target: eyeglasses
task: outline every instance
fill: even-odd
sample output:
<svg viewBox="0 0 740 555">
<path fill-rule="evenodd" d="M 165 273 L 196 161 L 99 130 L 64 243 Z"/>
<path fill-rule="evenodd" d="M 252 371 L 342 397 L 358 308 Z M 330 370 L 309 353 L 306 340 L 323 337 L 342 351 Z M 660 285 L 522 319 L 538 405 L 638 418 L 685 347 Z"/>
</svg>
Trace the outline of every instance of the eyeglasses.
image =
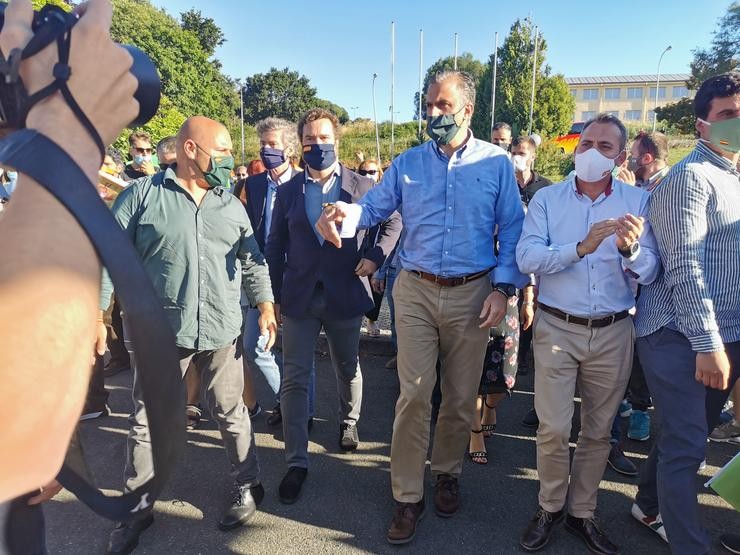
<svg viewBox="0 0 740 555">
<path fill-rule="evenodd" d="M 358 173 L 363 176 L 370 175 L 374 175 L 378 173 L 378 170 L 367 170 L 361 169 L 357 171 L 359 172 Z"/>
<path fill-rule="evenodd" d="M 154 151 L 151 147 L 149 148 L 133 147 L 133 150 L 139 154 L 150 154 Z"/>
</svg>

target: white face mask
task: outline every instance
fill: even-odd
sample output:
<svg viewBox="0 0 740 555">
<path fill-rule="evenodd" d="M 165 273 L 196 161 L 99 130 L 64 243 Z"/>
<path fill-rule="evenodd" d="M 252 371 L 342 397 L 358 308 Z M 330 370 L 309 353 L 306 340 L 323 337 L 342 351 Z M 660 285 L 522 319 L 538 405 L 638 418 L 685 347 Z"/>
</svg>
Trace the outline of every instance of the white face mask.
<svg viewBox="0 0 740 555">
<path fill-rule="evenodd" d="M 523 155 L 512 155 L 511 160 L 516 171 L 521 172 L 528 171 L 529 165 L 527 157 Z"/>
<path fill-rule="evenodd" d="M 591 148 L 583 152 L 575 154 L 575 171 L 578 178 L 586 182 L 596 182 L 603 178 L 615 168 L 615 160 L 605 156 L 595 148 Z"/>
</svg>

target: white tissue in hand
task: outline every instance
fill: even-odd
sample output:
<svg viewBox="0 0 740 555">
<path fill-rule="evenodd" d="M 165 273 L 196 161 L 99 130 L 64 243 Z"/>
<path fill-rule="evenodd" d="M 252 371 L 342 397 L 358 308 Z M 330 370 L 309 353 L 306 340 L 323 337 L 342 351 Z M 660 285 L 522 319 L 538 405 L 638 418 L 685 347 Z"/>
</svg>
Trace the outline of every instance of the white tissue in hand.
<svg viewBox="0 0 740 555">
<path fill-rule="evenodd" d="M 361 206 L 354 204 L 349 204 L 339 200 L 336 204 L 347 214 L 340 225 L 340 238 L 351 238 L 355 236 L 357 232 L 357 228 L 362 211 Z"/>
</svg>

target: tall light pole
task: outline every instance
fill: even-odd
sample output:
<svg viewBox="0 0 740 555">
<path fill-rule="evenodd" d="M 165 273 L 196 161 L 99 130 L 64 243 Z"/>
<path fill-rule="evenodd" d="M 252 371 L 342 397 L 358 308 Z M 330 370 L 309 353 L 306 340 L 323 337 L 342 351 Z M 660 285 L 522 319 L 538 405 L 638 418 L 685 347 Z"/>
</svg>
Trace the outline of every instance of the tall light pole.
<svg viewBox="0 0 740 555">
<path fill-rule="evenodd" d="M 497 62 L 498 40 L 498 31 L 495 34 L 495 41 L 493 62 L 492 75 L 492 85 L 491 108 L 491 131 L 495 123 L 495 95 L 496 91 L 497 69 Z"/>
<path fill-rule="evenodd" d="M 458 32 L 454 33 L 454 70 L 457 70 L 458 50 Z"/>
<path fill-rule="evenodd" d="M 241 160 L 243 165 L 245 162 L 245 138 L 244 121 L 244 117 L 243 110 L 244 112 L 243 97 L 243 84 L 238 81 L 240 90 L 240 110 L 241 118 L 240 116 L 241 132 Z"/>
<path fill-rule="evenodd" d="M 660 73 L 660 68 L 663 56 L 670 50 L 673 48 L 669 44 L 661 54 L 659 58 L 656 83 L 655 100 L 653 114 L 653 124 L 652 129 L 653 133 L 656 129 L 657 119 L 656 109 L 657 109 L 659 93 Z"/>
<path fill-rule="evenodd" d="M 418 119 L 418 135 L 421 140 L 422 134 L 422 113 L 423 91 L 422 92 L 423 84 L 423 30 L 420 29 L 419 60 L 419 75 L 418 98 L 418 111 L 417 115 Z"/>
<path fill-rule="evenodd" d="M 390 154 L 389 161 L 393 161 L 394 151 L 394 144 L 395 140 L 394 131 L 395 120 L 394 103 L 395 73 L 395 22 L 391 22 L 391 103 L 390 107 L 391 117 L 391 131 Z"/>
<path fill-rule="evenodd" d="M 527 134 L 531 136 L 533 124 L 533 113 L 535 94 L 536 73 L 537 69 L 537 62 L 538 40 L 538 26 L 535 26 L 534 33 L 534 47 L 532 84 L 529 121 L 529 125 Z"/>
<path fill-rule="evenodd" d="M 373 73 L 372 88 L 373 115 L 375 125 L 376 147 L 377 155 L 377 159 L 378 163 L 381 163 L 380 151 L 379 130 L 376 107 L 375 86 L 375 82 L 378 76 L 378 73 Z"/>
</svg>

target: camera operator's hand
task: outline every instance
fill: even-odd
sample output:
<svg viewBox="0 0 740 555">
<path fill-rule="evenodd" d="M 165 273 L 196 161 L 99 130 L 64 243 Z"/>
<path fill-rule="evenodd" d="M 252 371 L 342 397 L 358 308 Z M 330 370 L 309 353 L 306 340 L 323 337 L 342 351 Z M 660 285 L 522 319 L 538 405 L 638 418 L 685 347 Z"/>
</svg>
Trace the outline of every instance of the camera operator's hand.
<svg viewBox="0 0 740 555">
<path fill-rule="evenodd" d="M 82 19 L 72 28 L 69 61 L 71 73 L 68 83 L 72 95 L 101 137 L 104 144 L 110 144 L 125 126 L 137 116 L 139 106 L 133 95 L 137 86 L 136 78 L 129 72 L 132 62 L 131 55 L 111 40 L 109 32 L 112 14 L 110 0 L 91 0 L 77 9 Z M 27 116 L 26 124 L 28 128 L 36 129 L 62 146 L 94 182 L 100 163 L 100 154 L 94 142 L 60 94 L 56 92 L 34 106 Z M 5 21 L 0 37 L 0 48 L 7 57 L 13 48 L 23 48 L 33 35 L 31 27 L 33 10 L 30 0 L 11 0 L 5 11 Z M 27 90 L 32 94 L 53 81 L 52 70 L 58 59 L 57 43 L 53 42 L 43 50 L 21 62 L 20 72 Z"/>
</svg>

